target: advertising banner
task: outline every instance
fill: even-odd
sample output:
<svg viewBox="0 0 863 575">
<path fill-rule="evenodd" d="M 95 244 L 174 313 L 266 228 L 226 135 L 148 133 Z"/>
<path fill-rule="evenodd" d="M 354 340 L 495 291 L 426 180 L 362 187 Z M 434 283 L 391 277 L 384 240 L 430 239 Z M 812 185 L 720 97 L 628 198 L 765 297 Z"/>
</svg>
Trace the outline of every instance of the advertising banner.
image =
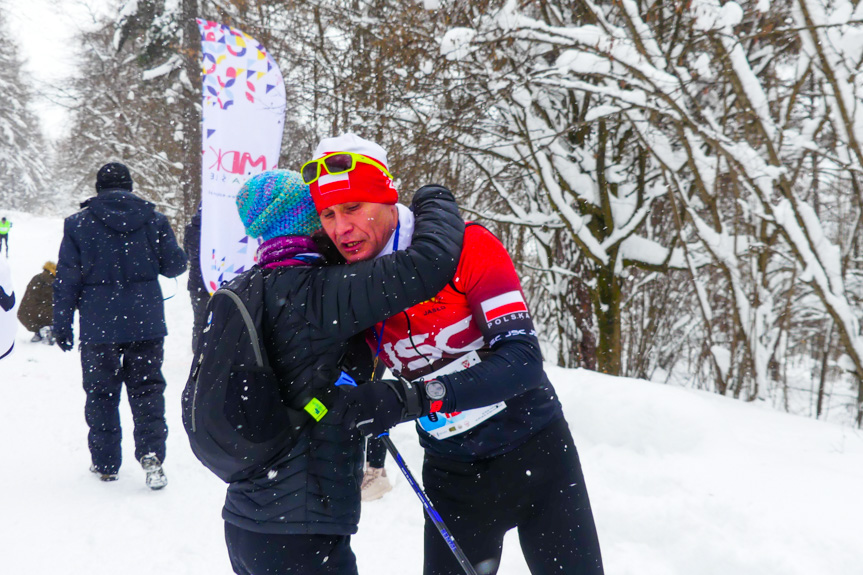
<svg viewBox="0 0 863 575">
<path fill-rule="evenodd" d="M 201 34 L 203 75 L 202 176 L 202 213 L 200 263 L 204 282 L 211 294 L 223 283 L 246 270 L 254 264 L 259 240 L 246 235 L 235 204 L 237 192 L 248 178 L 263 171 L 276 168 L 280 150 L 285 114 L 285 85 L 278 66 L 262 45 L 246 34 L 229 26 L 199 19 L 198 23 Z"/>
</svg>

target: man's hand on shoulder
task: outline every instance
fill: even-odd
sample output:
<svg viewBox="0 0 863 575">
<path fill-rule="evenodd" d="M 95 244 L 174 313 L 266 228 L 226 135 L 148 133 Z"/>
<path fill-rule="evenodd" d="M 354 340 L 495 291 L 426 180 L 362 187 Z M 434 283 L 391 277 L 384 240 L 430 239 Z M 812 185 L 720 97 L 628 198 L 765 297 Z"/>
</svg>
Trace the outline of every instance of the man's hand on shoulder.
<svg viewBox="0 0 863 575">
<path fill-rule="evenodd" d="M 443 200 L 455 202 L 455 198 L 451 191 L 444 187 L 439 185 L 434 184 L 432 185 L 425 185 L 416 191 L 412 199 L 412 207 L 423 202 L 434 200 Z"/>
</svg>

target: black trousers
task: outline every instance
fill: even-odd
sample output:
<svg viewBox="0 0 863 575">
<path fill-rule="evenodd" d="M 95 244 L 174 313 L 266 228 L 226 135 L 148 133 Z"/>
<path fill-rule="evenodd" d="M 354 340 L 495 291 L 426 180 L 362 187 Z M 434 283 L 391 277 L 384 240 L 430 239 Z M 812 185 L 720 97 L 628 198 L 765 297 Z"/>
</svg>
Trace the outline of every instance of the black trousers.
<svg viewBox="0 0 863 575">
<path fill-rule="evenodd" d="M 4 242 L 6 246 L 6 254 L 8 255 L 9 246 L 8 241 L 8 234 L 2 234 L 4 235 L 0 235 L 0 250 L 2 250 L 2 246 Z"/>
<path fill-rule="evenodd" d="M 517 528 L 524 557 L 532 575 L 601 575 L 603 571 L 599 542 L 579 459 L 566 420 L 561 418 L 513 451 L 491 459 L 467 463 L 426 455 L 423 470 L 424 489 L 454 537 L 478 572 L 487 575 L 497 574 L 505 532 Z M 424 536 L 424 575 L 457 575 L 463 572 L 436 527 L 426 516 Z"/>
<path fill-rule="evenodd" d="M 102 473 L 117 473 L 122 462 L 121 449 L 121 428 L 119 411 L 120 395 L 124 382 L 133 418 L 134 428 L 135 456 L 137 460 L 149 453 L 154 453 L 163 462 L 165 458 L 165 443 L 167 435 L 164 394 L 165 382 L 161 372 L 163 357 L 163 337 L 151 340 L 127 343 L 81 343 L 81 356 L 84 388 L 87 394 L 85 409 L 85 417 L 89 427 L 88 444 L 94 466 Z"/>
<path fill-rule="evenodd" d="M 248 531 L 229 523 L 225 523 L 225 533 L 228 552 L 234 572 L 239 575 L 357 575 L 356 558 L 350 546 L 350 536 L 320 535 L 298 535 L 270 534 Z"/>
<path fill-rule="evenodd" d="M 379 468 L 383 468 L 385 465 L 387 450 L 383 441 L 375 437 L 369 437 L 366 446 L 366 462 L 370 467 Z"/>
<path fill-rule="evenodd" d="M 206 327 L 205 323 L 207 317 L 206 310 L 210 297 L 208 292 L 190 288 L 189 292 L 193 310 L 192 347 L 193 354 L 197 352 L 197 346 L 204 328 Z"/>
</svg>

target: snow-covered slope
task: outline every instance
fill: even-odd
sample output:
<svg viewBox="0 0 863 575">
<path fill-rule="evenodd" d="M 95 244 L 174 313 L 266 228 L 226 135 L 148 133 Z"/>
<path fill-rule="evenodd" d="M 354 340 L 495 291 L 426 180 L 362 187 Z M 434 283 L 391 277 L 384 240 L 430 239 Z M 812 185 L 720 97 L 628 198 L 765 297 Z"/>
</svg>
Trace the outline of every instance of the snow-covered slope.
<svg viewBox="0 0 863 575">
<path fill-rule="evenodd" d="M 599 530 L 608 575 L 857 575 L 863 572 L 863 497 L 863 434 L 859 431 L 792 416 L 706 393 L 586 372 L 549 367 L 579 450 Z M 147 574 L 230 574 L 219 515 L 225 486 L 192 457 L 180 419 L 180 396 L 189 368 L 191 311 L 183 279 L 163 281 L 168 317 L 170 334 L 166 343 L 167 413 L 170 429 L 166 470 L 170 483 L 162 492 L 149 492 L 133 455 L 131 417 L 124 397 L 122 408 L 125 462 L 118 482 L 103 484 L 89 473 L 79 355 L 29 342 L 30 334 L 20 328 L 14 355 L 0 363 L 0 436 L 3 440 L 0 485 L 2 572 L 53 575 L 96 573 Z M 421 574 L 422 507 L 396 467 L 387 463 L 396 488 L 379 501 L 365 504 L 359 534 L 352 539 L 362 574 Z M 19 293 L 47 259 L 56 259 L 63 220 L 10 214 L 14 224 L 9 261 Z M 422 454 L 411 426 L 402 425 L 392 435 L 416 475 L 420 475 Z M 500 575 L 527 574 L 514 532 L 506 540 Z"/>
</svg>

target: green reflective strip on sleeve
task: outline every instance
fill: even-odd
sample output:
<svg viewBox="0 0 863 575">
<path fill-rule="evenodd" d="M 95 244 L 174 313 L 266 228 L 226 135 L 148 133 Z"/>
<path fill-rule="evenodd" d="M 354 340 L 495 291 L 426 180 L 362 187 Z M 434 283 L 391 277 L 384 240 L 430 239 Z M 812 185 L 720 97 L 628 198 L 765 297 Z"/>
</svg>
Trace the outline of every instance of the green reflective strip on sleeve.
<svg viewBox="0 0 863 575">
<path fill-rule="evenodd" d="M 313 398 L 305 405 L 304 410 L 310 414 L 316 421 L 320 421 L 326 414 L 328 410 L 318 399 Z"/>
</svg>

